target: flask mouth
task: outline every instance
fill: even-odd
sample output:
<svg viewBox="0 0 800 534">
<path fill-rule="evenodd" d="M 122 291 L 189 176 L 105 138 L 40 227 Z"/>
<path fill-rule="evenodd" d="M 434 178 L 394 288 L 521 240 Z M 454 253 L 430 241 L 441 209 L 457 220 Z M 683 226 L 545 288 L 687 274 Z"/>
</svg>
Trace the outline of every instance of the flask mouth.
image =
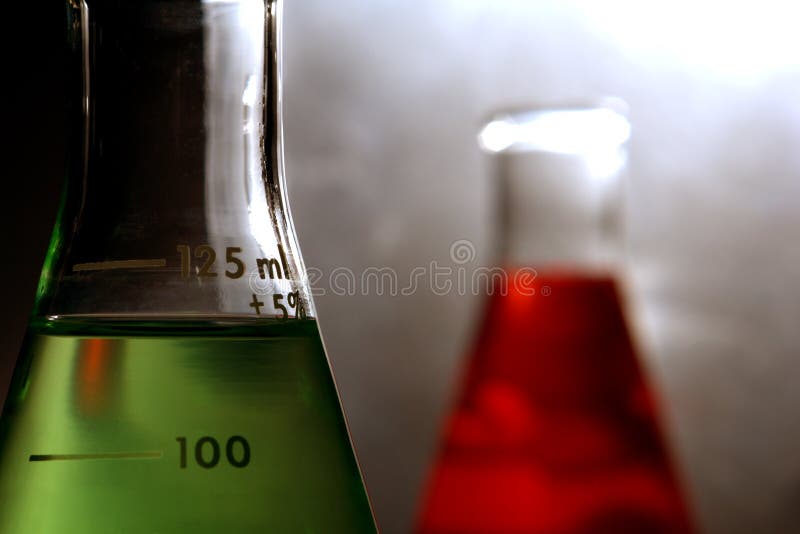
<svg viewBox="0 0 800 534">
<path fill-rule="evenodd" d="M 622 212 L 624 201 L 624 177 L 627 160 L 627 145 L 632 131 L 626 103 L 617 98 L 607 97 L 535 106 L 509 108 L 490 115 L 478 133 L 478 143 L 492 159 L 492 176 L 497 200 L 498 256 L 504 263 L 515 265 L 534 265 L 538 267 L 569 266 L 587 270 L 611 271 L 620 263 L 623 246 Z"/>
<path fill-rule="evenodd" d="M 627 106 L 622 100 L 615 98 L 602 98 L 591 100 L 568 102 L 554 105 L 519 107 L 499 111 L 491 116 L 484 124 L 478 136 L 479 145 L 489 153 L 511 152 L 545 152 L 592 157 L 602 153 L 617 153 L 631 137 L 631 126 L 627 116 Z"/>
</svg>

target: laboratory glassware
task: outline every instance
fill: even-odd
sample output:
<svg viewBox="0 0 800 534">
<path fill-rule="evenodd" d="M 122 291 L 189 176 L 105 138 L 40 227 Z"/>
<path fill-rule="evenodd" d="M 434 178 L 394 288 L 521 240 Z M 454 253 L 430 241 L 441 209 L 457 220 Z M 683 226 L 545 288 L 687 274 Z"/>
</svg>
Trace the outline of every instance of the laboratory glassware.
<svg viewBox="0 0 800 534">
<path fill-rule="evenodd" d="M 281 104 L 281 10 L 278 0 L 69 0 L 66 4 L 70 133 L 65 189 L 24 344 L 0 423 L 0 533 L 17 534 L 165 533 L 373 533 L 377 531 L 316 321 L 316 314 L 288 206 L 284 179 Z"/>
<path fill-rule="evenodd" d="M 418 534 L 686 534 L 694 531 L 664 436 L 657 396 L 647 376 L 628 317 L 625 293 L 623 226 L 624 175 L 630 126 L 623 103 L 613 98 L 594 103 L 509 111 L 493 117 L 481 131 L 480 142 L 492 159 L 497 208 L 497 254 L 502 268 L 491 270 L 483 316 L 452 413 L 448 418 L 422 504 L 417 530 Z"/>
</svg>

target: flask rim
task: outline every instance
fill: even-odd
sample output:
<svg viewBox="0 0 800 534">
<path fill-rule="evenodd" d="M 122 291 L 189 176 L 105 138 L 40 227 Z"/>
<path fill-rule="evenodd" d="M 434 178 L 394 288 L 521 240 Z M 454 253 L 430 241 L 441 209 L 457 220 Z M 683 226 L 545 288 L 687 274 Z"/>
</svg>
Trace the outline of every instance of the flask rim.
<svg viewBox="0 0 800 534">
<path fill-rule="evenodd" d="M 631 125 L 629 119 L 629 105 L 619 97 L 603 96 L 566 99 L 547 102 L 514 105 L 497 109 L 487 114 L 480 124 L 477 137 L 479 145 L 484 152 L 491 154 L 530 152 L 546 152 L 572 154 L 580 154 L 596 150 L 599 144 L 604 149 L 617 149 L 625 146 L 631 134 Z M 574 133 L 579 130 L 585 132 L 580 140 Z"/>
</svg>

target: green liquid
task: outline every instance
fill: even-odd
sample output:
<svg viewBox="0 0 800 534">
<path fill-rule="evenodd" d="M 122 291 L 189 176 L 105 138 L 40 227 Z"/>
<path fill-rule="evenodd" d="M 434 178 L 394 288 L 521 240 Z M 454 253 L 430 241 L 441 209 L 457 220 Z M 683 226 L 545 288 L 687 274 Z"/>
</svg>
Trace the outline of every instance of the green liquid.
<svg viewBox="0 0 800 534">
<path fill-rule="evenodd" d="M 3 534 L 218 533 L 372 533 L 376 531 L 316 323 L 310 320 L 245 326 L 178 322 L 126 323 L 91 321 L 33 325 L 17 367 L 0 426 L 0 530 Z"/>
</svg>

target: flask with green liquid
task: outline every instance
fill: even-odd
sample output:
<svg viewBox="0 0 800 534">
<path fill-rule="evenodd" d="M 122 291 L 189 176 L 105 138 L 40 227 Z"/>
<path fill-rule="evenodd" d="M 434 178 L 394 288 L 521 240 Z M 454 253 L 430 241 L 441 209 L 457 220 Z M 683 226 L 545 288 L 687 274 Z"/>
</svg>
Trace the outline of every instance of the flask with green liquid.
<svg viewBox="0 0 800 534">
<path fill-rule="evenodd" d="M 65 190 L 25 341 L 0 422 L 0 530 L 3 534 L 216 533 L 375 533 L 376 529 L 316 321 L 314 308 L 286 199 L 281 132 L 280 8 L 278 0 L 69 0 L 66 7 L 70 68 L 70 147 Z"/>
</svg>

